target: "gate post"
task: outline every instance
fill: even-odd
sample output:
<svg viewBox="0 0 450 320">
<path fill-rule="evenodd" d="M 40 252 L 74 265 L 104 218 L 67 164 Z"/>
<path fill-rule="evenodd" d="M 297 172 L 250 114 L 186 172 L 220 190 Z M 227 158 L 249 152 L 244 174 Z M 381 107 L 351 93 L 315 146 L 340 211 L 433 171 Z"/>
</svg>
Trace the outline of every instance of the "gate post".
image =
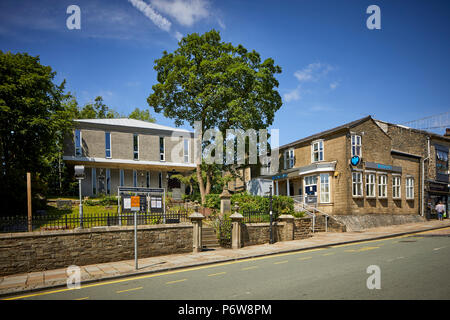
<svg viewBox="0 0 450 320">
<path fill-rule="evenodd" d="M 284 222 L 284 224 L 281 241 L 289 241 L 294 240 L 294 216 L 290 215 L 281 215 L 277 218 L 280 222 Z"/>
<path fill-rule="evenodd" d="M 240 206 L 236 205 L 235 206 L 235 213 L 230 216 L 232 223 L 232 249 L 238 249 L 242 247 L 241 238 L 241 223 L 244 218 L 243 215 L 238 212 Z"/>
<path fill-rule="evenodd" d="M 202 250 L 202 221 L 205 217 L 201 214 L 198 211 L 199 207 L 197 203 L 196 204 L 194 208 L 194 213 L 189 216 L 190 221 L 193 225 L 193 251 L 194 253 L 201 252 Z"/>
</svg>

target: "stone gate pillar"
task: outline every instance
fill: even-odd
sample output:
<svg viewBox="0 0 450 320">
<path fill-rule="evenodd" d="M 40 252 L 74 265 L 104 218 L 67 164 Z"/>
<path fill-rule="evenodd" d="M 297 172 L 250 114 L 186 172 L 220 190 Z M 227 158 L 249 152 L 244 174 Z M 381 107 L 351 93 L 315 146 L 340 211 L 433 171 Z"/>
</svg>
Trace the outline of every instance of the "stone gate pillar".
<svg viewBox="0 0 450 320">
<path fill-rule="evenodd" d="M 194 208 L 194 213 L 189 216 L 190 220 L 193 225 L 193 251 L 194 253 L 201 252 L 202 250 L 202 221 L 205 217 L 200 213 L 198 211 L 199 207 L 197 203 L 196 204 Z"/>
<path fill-rule="evenodd" d="M 235 213 L 230 216 L 232 223 L 232 249 L 237 249 L 242 247 L 241 234 L 241 224 L 244 218 L 243 215 L 238 212 L 239 208 L 239 207 L 236 203 L 235 208 Z"/>
<path fill-rule="evenodd" d="M 294 216 L 290 215 L 281 215 L 277 218 L 280 222 L 284 222 L 284 224 L 281 241 L 289 241 L 294 240 Z"/>
<path fill-rule="evenodd" d="M 223 191 L 220 195 L 220 216 L 222 217 L 226 215 L 224 214 L 228 214 L 231 213 L 231 195 L 227 189 L 225 187 Z"/>
</svg>

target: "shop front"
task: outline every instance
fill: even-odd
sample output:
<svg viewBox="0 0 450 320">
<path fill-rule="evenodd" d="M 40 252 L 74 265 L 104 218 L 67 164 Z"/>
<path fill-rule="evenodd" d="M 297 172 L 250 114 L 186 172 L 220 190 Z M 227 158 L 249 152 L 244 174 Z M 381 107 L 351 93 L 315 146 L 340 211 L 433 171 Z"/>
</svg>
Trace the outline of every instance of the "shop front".
<svg viewBox="0 0 450 320">
<path fill-rule="evenodd" d="M 449 202 L 450 194 L 449 186 L 447 183 L 443 183 L 434 181 L 433 182 L 429 181 L 427 184 L 427 198 L 426 215 L 428 219 L 437 219 L 437 213 L 435 209 L 436 205 L 441 201 L 445 205 L 447 214 L 446 219 L 448 216 L 450 205 L 450 200 Z"/>
</svg>

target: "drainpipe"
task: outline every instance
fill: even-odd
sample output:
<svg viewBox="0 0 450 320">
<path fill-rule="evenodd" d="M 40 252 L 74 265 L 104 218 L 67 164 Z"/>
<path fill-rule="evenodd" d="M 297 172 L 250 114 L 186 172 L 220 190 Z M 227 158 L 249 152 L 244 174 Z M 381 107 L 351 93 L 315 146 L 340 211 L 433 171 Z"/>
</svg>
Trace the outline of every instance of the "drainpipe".
<svg viewBox="0 0 450 320">
<path fill-rule="evenodd" d="M 427 156 L 426 158 L 421 160 L 422 170 L 421 189 L 421 215 L 423 218 L 424 214 L 424 210 L 425 206 L 424 202 L 425 198 L 424 196 L 425 190 L 425 170 L 424 165 L 425 167 L 425 161 L 429 161 L 430 157 L 430 138 L 431 137 L 427 136 Z"/>
</svg>

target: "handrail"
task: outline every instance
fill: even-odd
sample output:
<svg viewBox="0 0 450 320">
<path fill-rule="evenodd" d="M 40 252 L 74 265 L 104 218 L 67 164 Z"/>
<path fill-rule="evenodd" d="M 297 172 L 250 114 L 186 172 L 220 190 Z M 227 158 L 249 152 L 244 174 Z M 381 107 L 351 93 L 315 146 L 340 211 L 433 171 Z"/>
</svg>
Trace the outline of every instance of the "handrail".
<svg viewBox="0 0 450 320">
<path fill-rule="evenodd" d="M 291 196 L 292 199 L 293 197 L 294 202 L 295 202 L 301 205 L 305 213 L 311 217 L 312 217 L 312 231 L 314 234 L 315 230 L 315 220 L 316 216 L 314 212 L 310 212 L 306 207 L 305 209 L 305 205 L 301 196 L 299 195 L 295 196 Z"/>
<path fill-rule="evenodd" d="M 328 219 L 330 216 L 330 215 L 314 207 L 308 205 L 304 203 L 302 203 L 302 206 L 306 211 L 311 210 L 315 217 L 315 212 L 319 212 L 320 214 L 325 216 L 325 232 L 327 232 Z"/>
</svg>

